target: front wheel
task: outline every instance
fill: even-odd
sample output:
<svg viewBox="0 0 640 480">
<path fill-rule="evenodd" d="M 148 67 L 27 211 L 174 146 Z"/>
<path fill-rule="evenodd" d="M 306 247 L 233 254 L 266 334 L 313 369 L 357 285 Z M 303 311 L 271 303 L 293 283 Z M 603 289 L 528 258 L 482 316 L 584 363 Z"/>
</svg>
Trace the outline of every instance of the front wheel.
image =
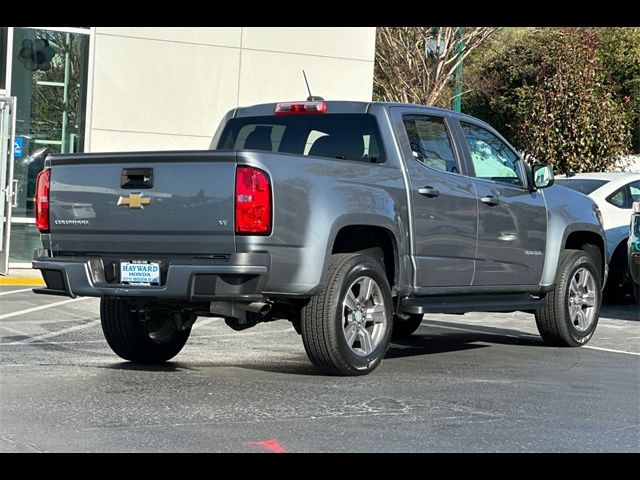
<svg viewBox="0 0 640 480">
<path fill-rule="evenodd" d="M 140 320 L 138 314 L 132 310 L 128 302 L 121 299 L 101 298 L 101 322 L 104 335 L 113 352 L 125 360 L 146 363 L 158 363 L 166 361 L 172 358 L 180 352 L 189 337 L 191 329 L 187 328 L 181 330 L 177 328 L 172 314 L 168 312 L 157 311 L 151 312 L 148 319 L 144 321 Z"/>
<path fill-rule="evenodd" d="M 539 332 L 545 343 L 552 346 L 575 347 L 584 345 L 591 339 L 595 331 L 598 321 L 601 302 L 601 283 L 599 273 L 591 256 L 580 250 L 564 250 L 561 254 L 558 269 L 558 277 L 555 289 L 546 295 L 543 307 L 536 311 L 535 316 Z"/>
<path fill-rule="evenodd" d="M 304 347 L 312 363 L 324 373 L 334 375 L 363 375 L 371 372 L 381 363 L 389 345 L 393 322 L 391 291 L 383 269 L 378 262 L 367 256 L 358 254 L 334 254 L 330 258 L 326 284 L 323 290 L 312 298 L 301 310 L 301 330 Z"/>
</svg>

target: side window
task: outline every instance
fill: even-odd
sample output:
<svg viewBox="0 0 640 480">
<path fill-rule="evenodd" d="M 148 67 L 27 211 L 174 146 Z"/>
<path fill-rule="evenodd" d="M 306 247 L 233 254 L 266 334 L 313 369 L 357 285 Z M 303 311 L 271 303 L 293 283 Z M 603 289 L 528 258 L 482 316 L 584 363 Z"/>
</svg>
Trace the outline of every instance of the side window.
<svg viewBox="0 0 640 480">
<path fill-rule="evenodd" d="M 627 206 L 627 197 L 626 192 L 627 188 L 626 186 L 619 189 L 615 192 L 606 198 L 607 202 L 619 208 L 631 208 Z"/>
<path fill-rule="evenodd" d="M 485 129 L 467 123 L 461 122 L 461 126 L 464 132 L 466 141 L 469 149 L 476 176 L 478 178 L 521 186 L 525 185 L 522 167 L 517 155 L 503 142 L 497 137 Z"/>
<path fill-rule="evenodd" d="M 460 173 L 460 169 L 454 154 L 450 138 L 443 118 L 420 115 L 403 115 L 403 122 L 411 147 L 414 158 L 420 162 L 434 169 L 447 172 Z"/>
</svg>

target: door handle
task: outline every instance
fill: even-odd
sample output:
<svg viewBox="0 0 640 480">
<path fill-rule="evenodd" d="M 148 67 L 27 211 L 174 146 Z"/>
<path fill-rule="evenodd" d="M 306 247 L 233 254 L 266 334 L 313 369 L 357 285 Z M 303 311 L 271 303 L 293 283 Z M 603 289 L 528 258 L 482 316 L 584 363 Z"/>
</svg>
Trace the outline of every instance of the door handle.
<svg viewBox="0 0 640 480">
<path fill-rule="evenodd" d="M 18 198 L 19 180 L 17 179 L 13 179 L 11 194 L 11 207 L 13 208 L 17 208 L 18 206 Z"/>
<path fill-rule="evenodd" d="M 438 196 L 439 196 L 440 192 L 432 187 L 428 186 L 423 187 L 418 189 L 418 193 L 429 198 L 434 198 Z"/>
<path fill-rule="evenodd" d="M 154 175 L 153 168 L 133 168 L 131 169 L 123 169 L 121 176 L 121 188 L 133 189 L 152 188 L 154 184 Z"/>
<path fill-rule="evenodd" d="M 494 206 L 498 204 L 500 200 L 492 195 L 486 195 L 488 196 L 481 197 L 480 201 L 485 204 L 490 206 Z"/>
</svg>

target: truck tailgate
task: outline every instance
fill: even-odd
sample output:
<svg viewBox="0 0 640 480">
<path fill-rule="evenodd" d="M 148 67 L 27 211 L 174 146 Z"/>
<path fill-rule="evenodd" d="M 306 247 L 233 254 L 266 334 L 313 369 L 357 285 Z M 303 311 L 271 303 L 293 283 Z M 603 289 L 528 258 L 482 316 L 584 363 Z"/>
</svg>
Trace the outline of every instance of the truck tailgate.
<svg viewBox="0 0 640 480">
<path fill-rule="evenodd" d="M 205 255 L 228 254 L 235 252 L 234 223 L 235 154 L 231 152 L 197 151 L 177 152 L 103 153 L 51 157 L 50 224 L 52 254 L 127 253 Z"/>
</svg>

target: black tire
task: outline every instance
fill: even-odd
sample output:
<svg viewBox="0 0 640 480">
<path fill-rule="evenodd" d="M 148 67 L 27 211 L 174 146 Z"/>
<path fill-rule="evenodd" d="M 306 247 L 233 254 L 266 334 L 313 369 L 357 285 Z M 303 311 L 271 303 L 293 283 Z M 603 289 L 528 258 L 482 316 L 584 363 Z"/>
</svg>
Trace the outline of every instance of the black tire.
<svg viewBox="0 0 640 480">
<path fill-rule="evenodd" d="M 420 326 L 423 318 L 423 314 L 405 314 L 402 313 L 394 315 L 392 335 L 392 340 L 396 340 L 406 338 L 412 335 Z"/>
<path fill-rule="evenodd" d="M 633 290 L 635 302 L 638 305 L 640 305 L 640 284 L 638 284 L 634 283 Z"/>
<path fill-rule="evenodd" d="M 144 322 L 140 321 L 136 312 L 132 312 L 129 304 L 125 300 L 101 298 L 101 322 L 104 335 L 111 349 L 121 358 L 135 362 L 148 363 L 159 363 L 169 360 L 179 353 L 185 344 L 190 334 L 191 329 L 176 330 L 171 313 L 153 312 L 150 319 Z"/>
<path fill-rule="evenodd" d="M 539 333 L 547 345 L 563 347 L 578 347 L 587 343 L 593 335 L 597 326 L 602 297 L 601 290 L 602 281 L 599 272 L 591 256 L 580 250 L 565 250 L 561 252 L 556 285 L 553 291 L 549 292 L 545 297 L 544 306 L 536 311 L 535 318 Z M 587 289 L 594 298 L 588 303 L 593 303 L 594 310 L 589 310 L 590 307 L 575 308 L 584 312 L 588 311 L 592 319 L 582 327 L 578 324 L 578 320 L 572 321 L 569 306 L 572 298 L 571 281 L 581 269 L 587 270 L 593 279 L 593 288 Z"/>
<path fill-rule="evenodd" d="M 392 301 L 390 288 L 384 270 L 379 263 L 367 256 L 359 254 L 335 254 L 330 257 L 326 283 L 322 291 L 313 297 L 301 310 L 301 328 L 303 343 L 308 356 L 312 363 L 325 374 L 347 376 L 368 374 L 380 364 L 388 348 L 393 326 Z M 384 320 L 376 323 L 358 316 L 343 305 L 350 289 L 352 293 L 359 289 L 360 281 L 368 281 L 367 278 L 374 281 L 378 290 L 373 287 L 371 291 L 379 292 L 369 297 L 379 303 L 377 315 L 384 315 Z M 348 345 L 345 330 L 354 326 L 357 317 L 357 335 L 352 337 L 352 344 Z M 371 352 L 364 343 L 370 327 L 373 333 L 369 335 Z"/>
<path fill-rule="evenodd" d="M 626 241 L 623 246 L 617 248 L 610 263 L 608 279 L 603 292 L 603 302 L 613 304 L 629 303 L 628 297 L 633 294 L 633 282 L 630 274 L 627 257 L 627 252 Z"/>
</svg>

